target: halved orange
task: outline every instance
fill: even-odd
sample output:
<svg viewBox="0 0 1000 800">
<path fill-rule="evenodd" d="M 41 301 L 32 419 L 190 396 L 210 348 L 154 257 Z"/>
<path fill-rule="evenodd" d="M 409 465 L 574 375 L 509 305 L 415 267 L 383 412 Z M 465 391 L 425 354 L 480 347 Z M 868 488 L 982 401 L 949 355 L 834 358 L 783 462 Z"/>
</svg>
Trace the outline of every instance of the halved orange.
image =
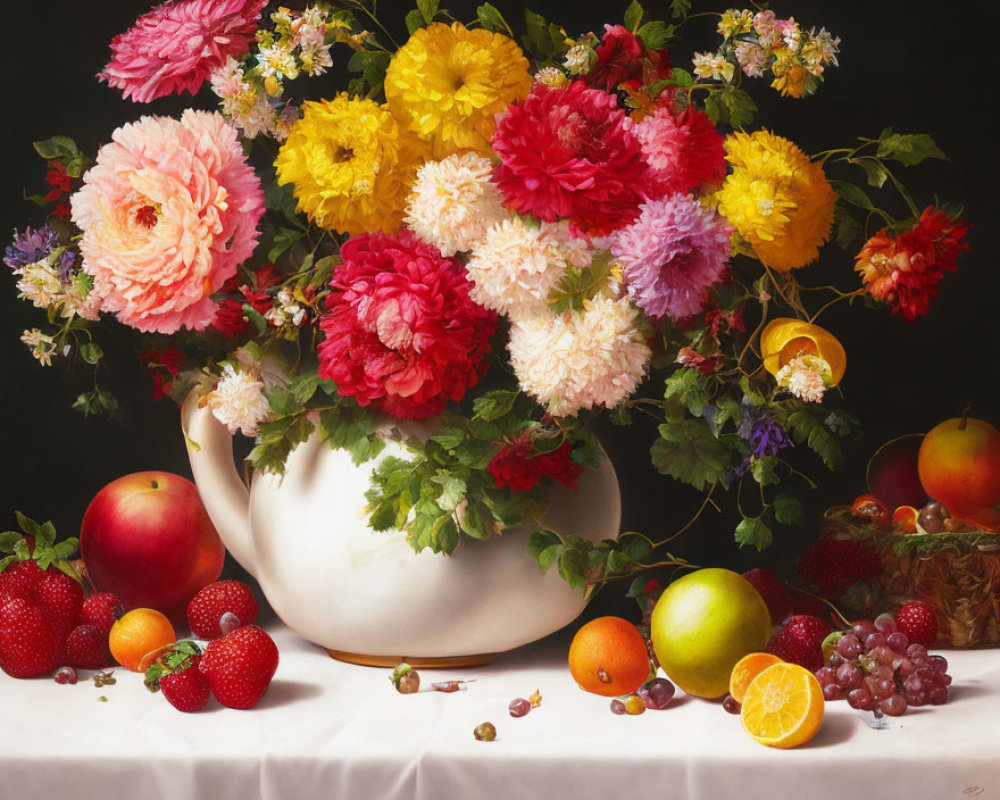
<svg viewBox="0 0 1000 800">
<path fill-rule="evenodd" d="M 732 671 L 730 678 L 729 694 L 738 702 L 742 704 L 747 690 L 751 682 L 765 669 L 775 664 L 782 663 L 782 659 L 773 654 L 764 652 L 754 652 L 746 655 L 737 662 Z"/>
<path fill-rule="evenodd" d="M 741 710 L 741 721 L 746 732 L 756 741 L 767 746 L 785 749 L 796 747 L 812 739 L 820 729 L 824 713 L 824 696 L 818 680 L 809 670 L 791 663 L 778 663 L 763 670 L 751 682 L 746 692 Z"/>
</svg>

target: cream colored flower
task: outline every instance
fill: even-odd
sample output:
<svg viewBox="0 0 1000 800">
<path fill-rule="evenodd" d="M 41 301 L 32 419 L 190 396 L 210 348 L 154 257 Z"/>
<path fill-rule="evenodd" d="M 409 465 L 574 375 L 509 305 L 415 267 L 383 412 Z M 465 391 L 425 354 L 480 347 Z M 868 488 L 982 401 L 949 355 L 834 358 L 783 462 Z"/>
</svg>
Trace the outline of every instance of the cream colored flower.
<svg viewBox="0 0 1000 800">
<path fill-rule="evenodd" d="M 215 390 L 208 395 L 208 406 L 216 418 L 233 434 L 240 430 L 245 436 L 253 437 L 257 435 L 260 425 L 270 414 L 270 406 L 264 394 L 264 383 L 250 372 L 238 371 L 230 364 L 226 364 Z"/>
</svg>

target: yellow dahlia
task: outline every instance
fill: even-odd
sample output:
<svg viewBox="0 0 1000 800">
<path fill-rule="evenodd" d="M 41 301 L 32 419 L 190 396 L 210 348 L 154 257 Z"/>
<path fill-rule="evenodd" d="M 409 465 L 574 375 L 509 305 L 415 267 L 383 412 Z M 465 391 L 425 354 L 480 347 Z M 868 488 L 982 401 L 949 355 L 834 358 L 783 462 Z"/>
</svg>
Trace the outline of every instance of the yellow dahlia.
<svg viewBox="0 0 1000 800">
<path fill-rule="evenodd" d="M 748 134 L 738 131 L 726 138 L 726 158 L 734 168 L 717 194 L 719 211 L 753 247 L 762 263 L 775 270 L 783 272 L 806 265 L 818 257 L 819 248 L 830 236 L 836 196 L 820 166 L 812 162 L 794 143 L 764 130 Z"/>
<path fill-rule="evenodd" d="M 386 73 L 384 87 L 388 104 L 394 115 L 411 131 L 431 143 L 434 158 L 440 159 L 465 148 L 489 155 L 491 141 L 495 128 L 494 116 L 513 103 L 525 98 L 533 85 L 528 62 L 515 42 L 508 37 L 482 29 L 467 30 L 460 22 L 449 25 L 437 23 L 418 30 L 393 56 Z"/>
<path fill-rule="evenodd" d="M 303 116 L 293 126 L 275 161 L 279 184 L 292 183 L 299 211 L 303 211 L 320 227 L 351 235 L 379 231 L 392 234 L 401 226 L 408 192 L 420 164 L 427 154 L 427 148 L 419 139 L 401 128 L 387 108 L 371 100 L 352 98 L 344 92 L 330 100 L 303 103 Z"/>
</svg>

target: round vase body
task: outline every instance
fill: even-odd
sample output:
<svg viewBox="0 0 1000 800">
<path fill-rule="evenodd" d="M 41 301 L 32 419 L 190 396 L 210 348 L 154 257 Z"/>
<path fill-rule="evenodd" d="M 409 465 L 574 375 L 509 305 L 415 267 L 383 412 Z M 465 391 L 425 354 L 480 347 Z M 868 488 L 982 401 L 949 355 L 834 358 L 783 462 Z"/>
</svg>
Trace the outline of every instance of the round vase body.
<svg viewBox="0 0 1000 800">
<path fill-rule="evenodd" d="M 515 529 L 481 542 L 464 536 L 452 555 L 414 551 L 401 531 L 376 532 L 368 528 L 365 497 L 374 467 L 386 456 L 408 457 L 408 449 L 390 437 L 378 459 L 356 466 L 346 451 L 332 449 L 315 434 L 291 453 L 283 476 L 256 474 L 248 498 L 233 465 L 229 435 L 207 409 L 199 409 L 189 398 L 183 413 L 193 474 L 209 513 L 231 553 L 256 577 L 267 600 L 281 620 L 301 636 L 325 648 L 358 657 L 436 659 L 502 652 L 546 636 L 572 621 L 584 608 L 587 598 L 560 578 L 554 567 L 544 574 L 527 552 L 529 529 Z M 610 462 L 602 457 L 600 466 L 583 471 L 577 492 L 555 486 L 545 523 L 553 530 L 597 541 L 618 535 L 621 509 L 618 482 Z M 427 431 L 396 423 L 405 435 L 427 435 Z"/>
</svg>

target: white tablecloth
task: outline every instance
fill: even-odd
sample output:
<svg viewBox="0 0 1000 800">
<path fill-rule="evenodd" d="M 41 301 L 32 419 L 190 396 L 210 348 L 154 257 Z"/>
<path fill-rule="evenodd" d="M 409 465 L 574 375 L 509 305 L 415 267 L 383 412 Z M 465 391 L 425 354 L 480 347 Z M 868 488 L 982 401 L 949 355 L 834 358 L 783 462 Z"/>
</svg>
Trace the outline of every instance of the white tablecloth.
<svg viewBox="0 0 1000 800">
<path fill-rule="evenodd" d="M 388 670 L 342 664 L 279 625 L 272 626 L 282 659 L 268 694 L 254 711 L 234 711 L 214 704 L 197 714 L 182 714 L 143 688 L 140 675 L 118 670 L 118 684 L 98 689 L 89 678 L 75 685 L 57 685 L 50 679 L 19 681 L 0 674 L 0 797 L 90 800 L 100 798 L 251 799 L 472 800 L 479 798 L 682 798 L 691 800 L 876 797 L 913 800 L 1000 799 L 1000 650 L 946 652 L 955 681 L 952 701 L 947 706 L 911 710 L 886 730 L 874 730 L 843 702 L 828 705 L 822 730 L 811 743 L 793 751 L 773 750 L 754 743 L 719 705 L 680 694 L 669 709 L 635 717 L 611 715 L 608 699 L 580 691 L 565 668 L 568 632 L 500 657 L 490 666 L 464 670 L 422 671 L 422 682 L 474 676 L 468 689 L 449 695 L 431 691 L 401 696 L 389 685 Z M 543 704 L 525 717 L 513 720 L 506 711 L 510 700 L 539 690 Z M 487 719 L 495 724 L 499 736 L 495 742 L 476 742 L 472 730 Z"/>
</svg>

